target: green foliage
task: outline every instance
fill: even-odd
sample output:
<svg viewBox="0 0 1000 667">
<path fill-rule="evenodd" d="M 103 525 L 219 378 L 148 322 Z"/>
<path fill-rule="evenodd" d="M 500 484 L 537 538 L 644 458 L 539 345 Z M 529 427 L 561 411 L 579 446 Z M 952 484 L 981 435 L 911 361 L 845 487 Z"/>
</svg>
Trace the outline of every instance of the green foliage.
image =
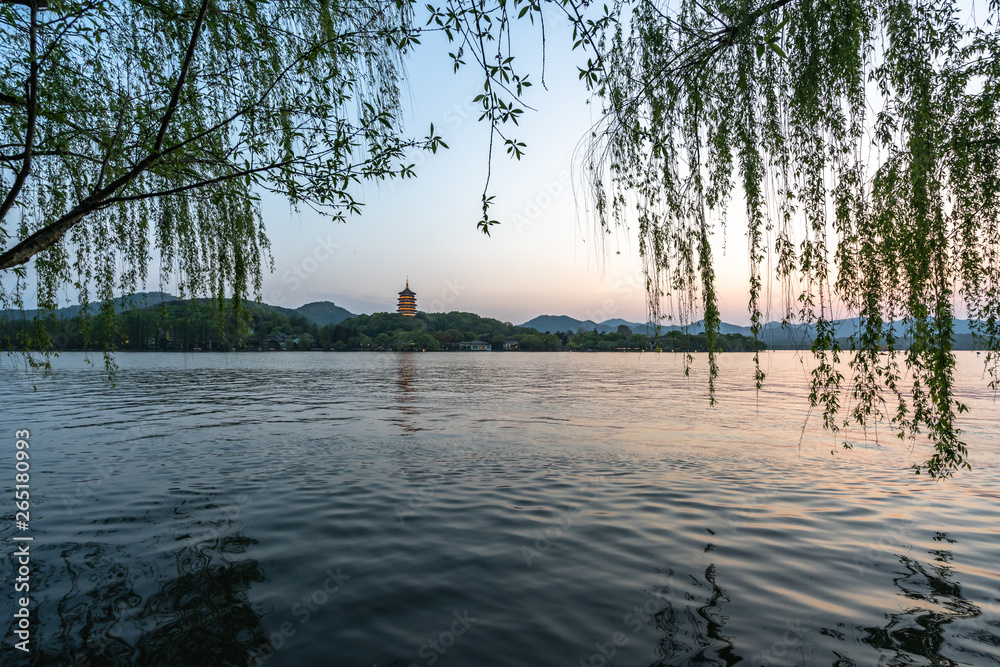
<svg viewBox="0 0 1000 667">
<path fill-rule="evenodd" d="M 767 350 L 768 346 L 762 341 L 751 336 L 745 336 L 741 334 L 719 334 L 711 339 L 706 333 L 690 334 L 679 331 L 670 331 L 664 335 L 656 338 L 652 342 L 655 348 L 662 351 L 685 352 L 707 352 L 711 349 L 722 352 L 757 352 Z"/>
<path fill-rule="evenodd" d="M 816 359 L 810 400 L 822 410 L 827 427 L 889 419 L 904 437 L 926 432 L 935 450 L 922 467 L 933 476 L 946 476 L 968 464 L 955 417 L 965 408 L 954 393 L 954 303 L 961 299 L 987 352 L 987 365 L 996 389 L 1000 301 L 1000 116 L 997 112 L 1000 2 L 969 9 L 952 0 L 782 0 L 734 4 L 726 0 L 660 0 L 614 5 L 620 20 L 602 25 L 596 64 L 586 80 L 604 101 L 606 116 L 595 132 L 587 163 L 594 207 L 603 228 L 637 225 L 647 269 L 649 298 L 654 317 L 670 311 L 689 322 L 704 315 L 711 379 L 717 374 L 714 351 L 720 349 L 716 287 L 710 240 L 724 224 L 731 198 L 740 196 L 749 226 L 751 317 L 755 336 L 760 334 L 762 302 L 773 270 L 784 286 L 782 321 L 814 323 Z M 834 311 L 844 309 L 864 322 L 845 357 L 833 335 Z M 906 352 L 878 353 L 898 335 L 912 340 Z M 894 331 L 891 323 L 901 318 L 904 331 Z M 764 377 L 757 363 L 758 387 Z"/>
<path fill-rule="evenodd" d="M 309 350 L 313 348 L 314 342 L 312 337 L 308 334 L 305 333 L 298 337 L 298 340 L 295 344 L 296 349 L 301 350 Z"/>
<path fill-rule="evenodd" d="M 648 337 L 641 334 L 631 335 L 626 338 L 620 332 L 604 333 L 599 333 L 595 331 L 586 331 L 582 329 L 568 338 L 567 348 L 573 350 L 588 350 L 645 349 L 651 349 Z"/>
<path fill-rule="evenodd" d="M 716 336 L 713 341 L 704 333 L 692 334 L 681 331 L 670 331 L 660 336 L 651 338 L 644 334 L 633 334 L 627 337 L 617 332 L 605 333 L 581 330 L 569 338 L 567 348 L 573 350 L 645 350 L 654 349 L 658 351 L 679 352 L 707 352 L 712 344 L 716 351 L 749 352 L 764 351 L 768 346 L 762 341 L 739 334 L 721 334 Z"/>
<path fill-rule="evenodd" d="M 0 308 L 21 308 L 28 280 L 22 264 L 35 257 L 38 307 L 53 310 L 61 286 L 72 284 L 81 304 L 100 301 L 102 339 L 111 345 L 115 317 L 110 305 L 113 294 L 137 292 L 145 282 L 153 248 L 159 255 L 162 280 L 177 278 L 181 296 L 208 294 L 219 304 L 219 320 L 227 318 L 223 297 L 230 297 L 237 313 L 251 293 L 259 298 L 262 270 L 270 265 L 269 247 L 258 205 L 259 193 L 266 190 L 340 218 L 362 206 L 353 194 L 359 181 L 413 176 L 406 159 L 409 149 L 435 150 L 445 145 L 432 131 L 420 139 L 403 135 L 400 103 L 402 60 L 417 41 L 411 2 L 212 0 L 52 0 L 42 3 L 22 1 L 0 3 L 0 260 L 0 271 L 10 272 L 0 291 Z M 47 348 L 43 326 L 27 344 Z"/>
<path fill-rule="evenodd" d="M 423 349 L 428 351 L 457 349 L 460 342 L 477 338 L 488 341 L 499 339 L 499 345 L 494 344 L 493 350 L 502 350 L 504 338 L 536 332 L 493 319 L 481 317 L 475 314 L 455 311 L 447 313 L 419 313 L 414 317 L 404 316 L 397 313 L 376 313 L 369 315 L 360 315 L 342 322 L 333 331 L 336 340 L 348 341 L 353 338 L 369 337 L 374 348 L 413 349 Z M 468 330 L 469 334 L 461 333 Z"/>
<path fill-rule="evenodd" d="M 519 336 L 518 347 L 519 351 L 557 351 L 562 349 L 563 345 L 561 340 L 556 335 L 535 333 L 523 334 Z"/>
<path fill-rule="evenodd" d="M 322 340 L 316 326 L 301 316 L 289 316 L 257 303 L 249 303 L 240 316 L 230 308 L 220 321 L 217 303 L 209 299 L 171 301 L 158 306 L 126 310 L 114 315 L 107 326 L 104 318 L 82 310 L 76 317 L 61 319 L 51 316 L 40 319 L 23 319 L 8 316 L 0 319 L 0 349 L 27 349 L 57 352 L 61 350 L 193 350 L 258 349 L 271 334 L 281 333 L 289 337 L 287 348 L 293 348 L 292 339 L 299 337 L 295 349 L 309 349 Z M 39 340 L 46 341 L 46 347 L 36 346 Z"/>
</svg>

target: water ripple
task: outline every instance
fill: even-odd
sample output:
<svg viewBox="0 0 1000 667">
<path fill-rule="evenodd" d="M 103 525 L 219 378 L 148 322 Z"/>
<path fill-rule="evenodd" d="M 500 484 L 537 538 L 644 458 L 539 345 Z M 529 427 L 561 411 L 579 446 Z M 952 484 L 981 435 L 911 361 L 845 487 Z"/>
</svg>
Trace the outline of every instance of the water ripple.
<svg viewBox="0 0 1000 667">
<path fill-rule="evenodd" d="M 574 354 L 303 354 L 122 354 L 118 386 L 113 390 L 78 355 L 64 354 L 48 380 L 0 367 L 0 393 L 5 423 L 32 430 L 32 598 L 37 604 L 36 664 L 331 665 L 975 665 L 1000 663 L 1000 566 L 997 562 L 1000 436 L 991 394 L 979 388 L 974 359 L 960 359 L 959 390 L 974 410 L 963 421 L 975 469 L 938 484 L 906 472 L 927 451 L 894 442 L 873 442 L 846 453 L 808 415 L 804 399 L 809 370 L 795 354 L 768 354 L 769 384 L 757 396 L 748 355 L 724 355 L 719 407 L 708 406 L 698 360 L 689 379 L 674 355 Z M 14 530 L 8 520 L 0 530 L 7 544 Z M 6 559 L 2 575 L 13 580 L 12 560 Z M 4 495 L 0 507 L 12 516 L 12 500 Z"/>
</svg>

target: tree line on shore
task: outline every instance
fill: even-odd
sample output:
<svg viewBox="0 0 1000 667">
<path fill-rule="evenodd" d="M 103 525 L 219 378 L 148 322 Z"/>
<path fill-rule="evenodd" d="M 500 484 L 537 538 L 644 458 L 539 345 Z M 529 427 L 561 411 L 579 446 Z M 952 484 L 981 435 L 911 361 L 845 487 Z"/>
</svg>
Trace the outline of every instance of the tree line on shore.
<svg viewBox="0 0 1000 667">
<path fill-rule="evenodd" d="M 479 341 L 489 344 L 492 350 L 561 351 L 659 350 L 685 352 L 705 352 L 708 343 L 705 334 L 668 331 L 657 337 L 633 332 L 623 324 L 616 332 L 578 331 L 543 332 L 466 312 L 418 313 L 415 318 L 392 313 L 361 314 L 338 323 L 320 326 L 303 316 L 285 314 L 262 304 L 250 304 L 243 315 L 211 299 L 196 299 L 122 311 L 111 320 L 83 312 L 69 319 L 16 317 L 8 310 L 0 320 L 0 348 L 21 350 L 32 341 L 44 341 L 31 347 L 38 349 L 59 350 L 187 351 L 198 350 L 459 350 L 462 342 Z M 723 351 L 754 351 L 753 338 L 737 334 L 721 335 L 716 345 Z M 767 345 L 758 340 L 758 349 L 766 349 Z"/>
</svg>

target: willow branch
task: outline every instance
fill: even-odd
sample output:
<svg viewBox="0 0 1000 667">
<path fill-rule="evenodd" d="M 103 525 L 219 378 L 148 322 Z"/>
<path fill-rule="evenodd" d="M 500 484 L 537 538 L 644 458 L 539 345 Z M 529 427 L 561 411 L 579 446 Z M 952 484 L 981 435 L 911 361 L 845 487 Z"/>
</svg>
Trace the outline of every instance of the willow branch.
<svg viewBox="0 0 1000 667">
<path fill-rule="evenodd" d="M 74 15 L 60 17 L 57 21 L 68 21 L 62 28 L 59 34 L 49 40 L 49 44 L 45 51 L 40 58 L 41 63 L 46 61 L 55 49 L 62 41 L 69 31 L 75 24 L 79 20 L 88 12 L 97 6 L 97 2 L 93 1 L 82 7 Z"/>
<path fill-rule="evenodd" d="M 116 130 L 111 140 L 106 153 L 102 162 L 100 171 L 96 186 L 98 188 L 102 188 L 109 164 L 114 151 L 114 146 L 119 140 L 123 124 L 126 108 L 125 104 L 123 103 L 118 117 Z"/>
<path fill-rule="evenodd" d="M 24 145 L 24 157 L 21 168 L 15 179 L 9 192 L 0 207 L 0 220 L 3 220 L 15 201 L 30 173 L 36 121 L 38 72 L 37 51 L 37 23 L 38 5 L 37 0 L 31 3 L 29 38 L 30 42 L 30 66 L 27 87 L 27 122 Z"/>
<path fill-rule="evenodd" d="M 102 201 L 126 186 L 156 163 L 161 156 L 162 145 L 172 117 L 179 103 L 180 95 L 188 74 L 207 11 L 210 0 L 203 0 L 183 63 L 160 126 L 152 151 L 129 171 L 104 188 L 94 192 L 71 210 L 54 222 L 39 230 L 0 256 L 0 270 L 5 270 L 28 261 L 31 257 L 54 244 L 70 229 L 91 212 L 99 208 Z M 33 115 L 29 103 L 29 115 L 33 122 Z M 34 56 L 34 42 L 32 48 Z"/>
<path fill-rule="evenodd" d="M 11 106 L 24 106 L 25 101 L 7 94 L 0 92 L 0 104 Z"/>
<path fill-rule="evenodd" d="M 96 208 L 101 209 L 121 203 L 133 202 L 152 198 L 167 197 L 245 177 L 290 167 L 297 164 L 307 166 L 311 165 L 318 161 L 322 154 L 309 155 L 297 157 L 263 166 L 239 170 L 213 178 L 183 185 L 171 189 L 112 198 L 100 203 Z M 349 165 L 340 170 L 342 176 L 356 173 L 368 164 L 386 156 L 387 150 L 382 153 L 375 155 L 365 161 Z M 404 149 L 423 146 L 422 142 L 410 141 L 403 145 Z M 307 171 L 298 171 L 299 175 L 308 175 Z"/>
</svg>

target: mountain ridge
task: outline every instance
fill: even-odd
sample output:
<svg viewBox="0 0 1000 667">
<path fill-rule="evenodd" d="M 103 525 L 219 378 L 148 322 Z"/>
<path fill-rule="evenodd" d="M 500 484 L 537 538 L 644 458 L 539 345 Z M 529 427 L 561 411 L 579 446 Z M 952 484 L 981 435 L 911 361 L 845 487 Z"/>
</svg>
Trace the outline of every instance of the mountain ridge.
<svg viewBox="0 0 1000 667">
<path fill-rule="evenodd" d="M 565 315 L 540 315 L 516 326 L 534 329 L 541 333 L 576 332 L 582 328 L 586 331 L 596 330 L 600 333 L 614 333 L 622 325 L 629 327 L 633 333 L 654 336 L 658 330 L 663 333 L 680 330 L 693 334 L 704 333 L 704 323 L 700 320 L 686 325 L 666 324 L 657 325 L 652 322 L 638 323 L 615 317 L 604 321 L 582 320 Z M 309 302 L 295 309 L 254 302 L 256 306 L 270 309 L 288 316 L 299 316 L 320 327 L 330 324 L 338 324 L 357 315 L 329 301 Z M 760 338 L 772 348 L 784 348 L 803 349 L 811 346 L 815 331 L 814 325 L 790 324 L 783 327 L 779 321 L 770 321 L 762 326 Z M 169 293 L 156 291 L 137 293 L 114 299 L 117 313 L 133 307 L 140 309 L 183 300 Z M 954 319 L 956 346 L 971 349 L 973 344 L 969 320 Z M 837 338 L 844 339 L 858 328 L 861 318 L 857 317 L 839 321 L 837 325 Z M 17 310 L 7 309 L 0 311 L 0 320 L 15 317 L 31 319 L 43 312 L 38 309 Z M 720 333 L 727 334 L 734 333 L 752 337 L 750 326 L 735 325 L 723 322 L 720 326 Z M 78 316 L 81 305 L 71 305 L 54 310 L 55 319 L 64 320 Z M 207 299 L 188 299 L 187 301 L 210 301 Z M 901 320 L 893 323 L 900 327 Z"/>
<path fill-rule="evenodd" d="M 540 315 L 518 326 L 534 328 L 541 332 L 575 332 L 582 328 L 587 331 L 597 330 L 600 334 L 615 332 L 621 324 L 625 324 L 635 333 L 642 333 L 652 336 L 657 332 L 657 325 L 652 322 L 641 323 L 631 322 L 618 318 L 597 322 L 590 320 L 581 320 L 565 315 Z M 793 324 L 784 325 L 779 321 L 771 321 L 762 325 L 760 339 L 772 348 L 787 347 L 798 349 L 811 347 L 815 332 L 815 325 Z M 969 320 L 953 319 L 957 345 L 972 347 L 972 332 Z M 838 339 L 844 339 L 857 330 L 863 318 L 856 317 L 837 321 L 836 330 Z M 683 330 L 691 334 L 704 333 L 704 321 L 700 320 L 686 325 L 670 324 L 659 324 L 659 332 Z M 720 333 L 725 334 L 735 333 L 747 336 L 753 336 L 751 327 L 721 322 Z M 898 320 L 892 324 L 901 329 L 902 321 Z"/>
<path fill-rule="evenodd" d="M 257 306 L 270 309 L 288 316 L 300 316 L 319 327 L 329 324 L 337 324 L 356 315 L 332 302 L 326 301 L 310 302 L 294 309 L 271 305 L 260 302 L 252 302 Z M 195 299 L 185 299 L 163 292 L 143 292 L 116 298 L 114 301 L 116 314 L 134 307 L 140 310 L 178 301 L 206 302 L 210 299 L 199 298 Z M 32 319 L 44 312 L 39 309 L 5 309 L 0 312 L 0 320 L 12 317 L 20 317 L 24 319 Z M 75 318 L 79 313 L 81 308 L 79 304 L 56 308 L 53 314 L 57 320 L 65 320 Z M 100 304 L 91 304 L 91 313 L 95 313 Z"/>
</svg>

